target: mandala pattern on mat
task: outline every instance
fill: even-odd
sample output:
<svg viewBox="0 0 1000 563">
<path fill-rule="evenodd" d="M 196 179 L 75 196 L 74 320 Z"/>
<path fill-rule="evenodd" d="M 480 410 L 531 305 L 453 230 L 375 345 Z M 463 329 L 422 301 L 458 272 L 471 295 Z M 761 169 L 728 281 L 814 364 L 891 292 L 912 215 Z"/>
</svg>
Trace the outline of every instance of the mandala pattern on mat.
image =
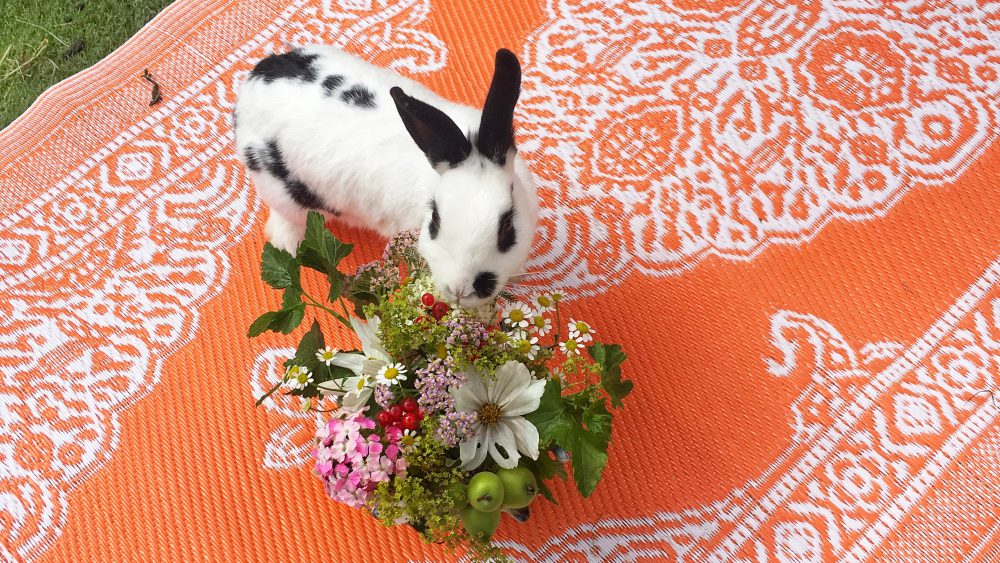
<svg viewBox="0 0 1000 563">
<path fill-rule="evenodd" d="M 719 501 L 687 511 L 599 521 L 572 528 L 535 549 L 512 541 L 499 541 L 516 560 L 550 562 L 628 560 L 638 557 L 685 561 L 803 561 L 864 560 L 874 551 L 936 482 L 947 480 L 947 465 L 971 447 L 1000 415 L 1000 410 L 984 396 L 976 400 L 975 393 L 996 388 L 1000 377 L 1000 258 L 917 341 L 910 344 L 878 341 L 855 348 L 830 323 L 811 315 L 780 311 L 771 317 L 771 335 L 778 357 L 765 360 L 769 374 L 809 381 L 792 405 L 793 445 L 775 459 L 769 470 Z M 298 412 L 298 399 L 283 396 L 267 403 L 276 425 L 265 448 L 264 465 L 275 470 L 306 466 L 314 434 L 315 416 Z M 252 395 L 258 398 L 270 387 L 294 349 L 267 349 L 258 356 L 249 378 Z M 990 445 L 1000 461 L 1000 435 Z M 989 522 L 984 520 L 982 533 L 988 533 Z"/>
<path fill-rule="evenodd" d="M 710 253 L 730 259 L 749 259 L 774 242 L 795 243 L 808 240 L 831 219 L 865 220 L 883 214 L 911 189 L 949 183 L 996 138 L 1000 88 L 1000 5 L 994 2 L 807 1 L 607 2 L 552 0 L 547 3 L 547 22 L 529 38 L 525 51 L 525 78 L 519 112 L 521 147 L 537 175 L 544 200 L 539 247 L 532 269 L 541 282 L 594 293 L 634 271 L 663 276 L 683 271 Z"/>
<path fill-rule="evenodd" d="M 118 415 L 150 391 L 159 380 L 161 365 L 169 355 L 192 338 L 199 324 L 198 308 L 227 282 L 230 263 L 225 250 L 243 238 L 254 222 L 259 206 L 238 162 L 227 153 L 232 143 L 229 121 L 237 85 L 250 70 L 250 62 L 288 45 L 327 41 L 405 73 L 424 72 L 444 66 L 445 48 L 438 38 L 416 29 L 428 12 L 427 0 L 400 0 L 396 2 L 350 2 L 303 7 L 304 2 L 293 3 L 274 22 L 195 83 L 164 102 L 163 108 L 133 127 L 53 187 L 34 186 L 41 195 L 15 213 L 0 219 L 0 328 L 0 436 L 0 560 L 31 559 L 43 552 L 57 537 L 67 518 L 66 494 L 107 462 L 118 443 Z"/>
<path fill-rule="evenodd" d="M 866 561 L 929 491 L 956 477 L 947 474 L 949 464 L 976 444 L 993 453 L 978 466 L 995 468 L 1000 461 L 1000 434 L 981 435 L 995 424 L 1000 411 L 987 397 L 973 394 L 996 388 L 1000 375 L 1000 258 L 912 345 L 879 341 L 854 349 L 831 324 L 814 316 L 781 311 L 772 316 L 771 331 L 778 358 L 765 360 L 770 374 L 810 381 L 792 405 L 794 435 L 791 446 L 775 459 L 768 471 L 715 503 L 682 512 L 600 521 L 572 528 L 535 549 L 513 542 L 502 542 L 511 554 L 524 561 L 596 561 L 644 559 L 729 562 L 784 561 Z M 970 539 L 997 534 L 989 519 L 968 522 Z M 946 541 L 940 545 L 927 545 L 919 552 L 928 557 L 955 547 Z"/>
</svg>

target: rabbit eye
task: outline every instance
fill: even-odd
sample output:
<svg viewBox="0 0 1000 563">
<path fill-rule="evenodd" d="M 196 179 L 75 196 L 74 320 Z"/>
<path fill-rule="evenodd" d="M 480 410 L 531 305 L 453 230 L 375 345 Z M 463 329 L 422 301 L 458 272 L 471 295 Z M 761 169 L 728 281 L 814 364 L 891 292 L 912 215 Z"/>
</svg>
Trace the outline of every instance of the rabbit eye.
<svg viewBox="0 0 1000 563">
<path fill-rule="evenodd" d="M 437 207 L 436 202 L 432 200 L 431 205 L 431 217 L 429 225 L 429 233 L 432 240 L 436 239 L 438 235 L 440 227 L 440 219 Z"/>
<path fill-rule="evenodd" d="M 488 298 L 495 291 L 498 280 L 496 274 L 489 272 L 479 272 L 473 282 L 473 288 L 477 296 L 483 299 Z"/>
<path fill-rule="evenodd" d="M 498 226 L 498 250 L 503 253 L 511 249 L 517 243 L 517 234 L 513 222 L 515 210 L 512 208 L 501 215 Z"/>
</svg>

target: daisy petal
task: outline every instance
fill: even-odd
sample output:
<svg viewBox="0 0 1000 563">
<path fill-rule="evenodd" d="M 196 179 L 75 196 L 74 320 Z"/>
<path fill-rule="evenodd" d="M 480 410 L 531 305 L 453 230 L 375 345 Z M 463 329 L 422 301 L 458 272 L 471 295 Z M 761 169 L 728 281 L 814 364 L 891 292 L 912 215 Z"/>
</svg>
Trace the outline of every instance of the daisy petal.
<svg viewBox="0 0 1000 563">
<path fill-rule="evenodd" d="M 517 444 L 513 430 L 504 422 L 508 421 L 503 421 L 488 429 L 488 436 L 492 435 L 493 440 L 488 441 L 489 447 L 489 452 L 491 456 L 497 464 L 504 468 L 513 468 L 517 466 L 520 456 L 517 449 Z M 502 454 L 498 446 L 504 449 Z"/>
</svg>

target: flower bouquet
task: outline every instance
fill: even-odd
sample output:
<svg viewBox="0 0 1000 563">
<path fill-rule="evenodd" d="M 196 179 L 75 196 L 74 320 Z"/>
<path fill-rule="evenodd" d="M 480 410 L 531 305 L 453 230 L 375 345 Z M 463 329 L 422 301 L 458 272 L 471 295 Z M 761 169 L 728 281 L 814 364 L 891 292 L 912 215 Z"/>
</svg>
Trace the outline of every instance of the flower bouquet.
<svg viewBox="0 0 1000 563">
<path fill-rule="evenodd" d="M 285 372 L 257 404 L 279 389 L 302 400 L 302 410 L 322 412 L 314 450 L 314 471 L 333 500 L 368 511 L 385 525 L 408 524 L 428 541 L 467 546 L 479 559 L 503 557 L 490 540 L 505 512 L 521 523 L 529 518 L 531 504 L 539 494 L 554 502 L 547 484 L 553 478 L 567 479 L 566 464 L 570 465 L 576 486 L 585 498 L 596 489 L 606 465 L 612 426 L 611 408 L 620 408 L 633 383 L 622 378 L 620 366 L 626 357 L 619 346 L 595 341 L 596 330 L 583 320 L 561 318 L 562 294 L 542 294 L 524 303 L 506 292 L 478 309 L 453 308 L 439 299 L 427 267 L 416 251 L 416 234 L 406 232 L 390 240 L 381 260 L 366 264 L 350 276 L 338 269 L 352 248 L 329 233 L 320 214 L 311 212 L 305 237 L 294 256 L 267 243 L 262 254 L 262 279 L 273 288 L 283 290 L 282 309 L 262 314 L 248 330 L 251 338 L 269 330 L 288 335 L 303 322 L 307 308 L 350 328 L 359 338 L 361 350 L 341 350 L 327 342 L 317 319 L 302 337 L 294 356 L 285 362 Z M 323 300 L 307 293 L 301 280 L 306 269 L 317 272 L 330 287 Z"/>
</svg>

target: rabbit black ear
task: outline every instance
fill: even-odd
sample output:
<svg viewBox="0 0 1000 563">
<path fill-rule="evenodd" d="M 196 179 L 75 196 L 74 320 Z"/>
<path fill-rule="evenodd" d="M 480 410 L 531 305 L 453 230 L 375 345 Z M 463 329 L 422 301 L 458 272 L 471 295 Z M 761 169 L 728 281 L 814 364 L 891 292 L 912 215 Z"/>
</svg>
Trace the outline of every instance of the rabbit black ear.
<svg viewBox="0 0 1000 563">
<path fill-rule="evenodd" d="M 428 104 L 407 95 L 398 87 L 394 87 L 389 90 L 398 112 L 408 132 L 417 145 L 425 154 L 433 166 L 444 163 L 454 166 L 466 159 L 471 151 L 471 144 L 459 127 L 443 112 Z"/>
<path fill-rule="evenodd" d="M 517 57 L 508 49 L 501 49 L 496 53 L 494 73 L 482 114 L 476 145 L 479 152 L 502 166 L 506 161 L 507 152 L 514 147 L 513 112 L 520 93 L 521 69 Z"/>
</svg>

